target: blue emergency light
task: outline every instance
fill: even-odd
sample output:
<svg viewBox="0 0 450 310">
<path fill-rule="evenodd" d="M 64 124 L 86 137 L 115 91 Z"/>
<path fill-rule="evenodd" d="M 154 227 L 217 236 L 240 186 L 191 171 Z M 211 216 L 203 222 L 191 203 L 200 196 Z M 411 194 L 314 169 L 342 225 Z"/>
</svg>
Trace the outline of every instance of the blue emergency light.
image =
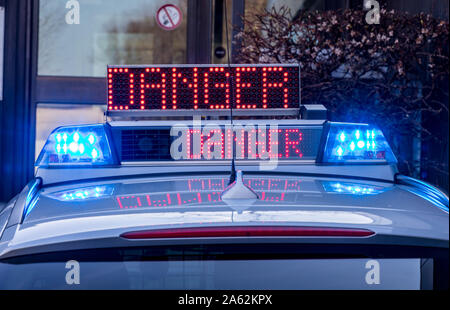
<svg viewBox="0 0 450 310">
<path fill-rule="evenodd" d="M 114 159 L 110 143 L 107 136 L 108 125 L 102 124 L 97 124 L 93 125 L 88 125 L 61 127 L 54 130 L 50 135 L 46 143 L 37 160 L 37 166 L 42 167 L 69 166 L 98 166 L 113 165 L 117 163 Z"/>
<path fill-rule="evenodd" d="M 344 163 L 348 164 L 369 163 L 397 164 L 397 161 L 390 147 L 381 130 L 374 126 L 366 124 L 358 124 L 329 122 L 325 124 L 322 141 L 322 148 L 323 152 L 319 152 L 317 163 L 324 163 L 333 164 Z"/>
</svg>

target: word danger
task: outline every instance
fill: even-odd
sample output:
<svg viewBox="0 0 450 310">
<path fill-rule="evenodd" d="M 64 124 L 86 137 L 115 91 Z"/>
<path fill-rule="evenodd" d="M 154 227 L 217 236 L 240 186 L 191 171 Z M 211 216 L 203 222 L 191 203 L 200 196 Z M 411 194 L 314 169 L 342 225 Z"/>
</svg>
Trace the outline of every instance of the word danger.
<svg viewBox="0 0 450 310">
<path fill-rule="evenodd" d="M 274 66 L 218 67 L 220 66 L 204 67 L 121 67 L 108 68 L 108 110 L 176 110 L 229 109 L 233 101 L 235 109 L 281 109 L 298 108 L 299 102 L 299 66 L 278 65 Z"/>
<path fill-rule="evenodd" d="M 301 128 L 266 128 L 266 126 L 234 126 L 232 129 L 231 126 L 205 126 L 202 128 L 172 127 L 171 132 L 171 136 L 175 137 L 171 145 L 170 152 L 173 159 L 178 160 L 182 159 L 187 160 L 214 159 L 218 160 L 233 159 L 233 147 L 235 150 L 235 159 L 302 159 L 304 155 L 302 149 L 303 143 L 303 133 Z"/>
</svg>

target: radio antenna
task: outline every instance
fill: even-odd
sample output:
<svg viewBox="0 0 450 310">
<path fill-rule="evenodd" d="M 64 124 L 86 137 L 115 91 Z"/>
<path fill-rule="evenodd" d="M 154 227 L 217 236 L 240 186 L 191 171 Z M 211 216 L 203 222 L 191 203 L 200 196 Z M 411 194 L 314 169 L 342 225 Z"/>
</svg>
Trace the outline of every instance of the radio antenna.
<svg viewBox="0 0 450 310">
<path fill-rule="evenodd" d="M 228 21 L 227 4 L 227 0 L 224 1 L 225 19 L 226 40 L 227 46 L 227 62 L 230 75 L 229 74 L 228 82 L 230 86 L 231 90 L 230 111 L 230 118 L 232 133 L 233 140 L 231 145 L 232 149 L 232 156 L 231 169 L 229 181 L 229 185 L 236 181 L 235 155 L 234 139 L 233 120 L 233 116 L 234 94 L 234 77 L 231 69 L 230 56 L 231 47 L 229 42 Z"/>
</svg>

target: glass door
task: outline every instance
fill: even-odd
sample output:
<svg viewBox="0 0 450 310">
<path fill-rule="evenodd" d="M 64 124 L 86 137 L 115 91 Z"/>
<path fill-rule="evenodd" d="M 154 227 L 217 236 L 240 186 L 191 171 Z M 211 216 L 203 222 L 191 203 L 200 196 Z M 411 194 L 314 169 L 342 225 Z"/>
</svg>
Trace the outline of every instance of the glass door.
<svg viewBox="0 0 450 310">
<path fill-rule="evenodd" d="M 34 0 L 38 8 L 35 24 L 39 30 L 34 34 L 37 46 L 37 52 L 34 56 L 36 67 L 35 99 L 37 104 L 36 117 L 36 133 L 35 156 L 37 156 L 51 131 L 57 126 L 103 122 L 106 103 L 106 68 L 108 64 L 163 64 L 210 63 L 210 0 L 60 0 Z"/>
<path fill-rule="evenodd" d="M 174 0 L 170 2 L 162 0 L 69 0 L 41 0 L 39 4 L 39 31 L 38 68 L 37 72 L 39 76 L 105 77 L 107 64 L 162 64 L 187 63 L 187 42 L 188 0 Z M 164 20 L 173 13 L 176 20 L 167 23 L 170 27 L 163 28 L 160 24 L 159 19 Z M 162 13 L 158 15 L 160 9 Z"/>
</svg>

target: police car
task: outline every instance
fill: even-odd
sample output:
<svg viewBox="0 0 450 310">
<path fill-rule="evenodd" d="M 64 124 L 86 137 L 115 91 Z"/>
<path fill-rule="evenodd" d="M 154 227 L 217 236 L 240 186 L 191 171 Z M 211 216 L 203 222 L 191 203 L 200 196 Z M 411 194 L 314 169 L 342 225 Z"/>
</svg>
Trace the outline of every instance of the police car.
<svg viewBox="0 0 450 310">
<path fill-rule="evenodd" d="M 324 107 L 300 105 L 300 68 L 295 65 L 194 65 L 160 66 L 108 66 L 106 123 L 56 128 L 50 135 L 37 160 L 35 178 L 0 211 L 0 289 L 393 289 L 448 289 L 449 236 L 448 197 L 436 187 L 398 173 L 395 157 L 380 128 L 367 124 L 328 122 Z"/>
</svg>

